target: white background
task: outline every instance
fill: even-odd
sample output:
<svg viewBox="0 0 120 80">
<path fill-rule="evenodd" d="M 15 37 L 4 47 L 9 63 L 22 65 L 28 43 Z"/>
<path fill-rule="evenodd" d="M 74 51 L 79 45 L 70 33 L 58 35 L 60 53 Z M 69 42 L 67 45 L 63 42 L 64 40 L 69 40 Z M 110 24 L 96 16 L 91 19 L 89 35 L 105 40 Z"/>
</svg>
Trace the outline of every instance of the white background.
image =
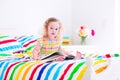
<svg viewBox="0 0 120 80">
<path fill-rule="evenodd" d="M 119 27 L 119 23 L 120 19 L 118 12 L 120 11 L 118 8 L 117 10 L 119 2 L 116 4 L 115 0 L 0 0 L 0 34 L 5 34 L 14 36 L 23 35 L 32 35 L 30 34 L 37 35 L 41 35 L 42 33 L 43 28 L 43 24 L 46 19 L 50 17 L 57 17 L 61 22 L 63 26 L 64 30 L 63 35 L 67 35 L 71 37 L 72 39 L 72 43 L 76 45 L 80 44 L 80 39 L 77 34 L 77 29 L 82 25 L 86 25 L 94 29 L 96 33 L 94 37 L 91 37 L 87 38 L 87 45 L 94 45 L 104 50 L 111 50 L 115 48 L 115 49 L 119 49 L 120 47 L 120 37 L 119 39 L 120 34 L 119 31 L 120 31 Z"/>
</svg>

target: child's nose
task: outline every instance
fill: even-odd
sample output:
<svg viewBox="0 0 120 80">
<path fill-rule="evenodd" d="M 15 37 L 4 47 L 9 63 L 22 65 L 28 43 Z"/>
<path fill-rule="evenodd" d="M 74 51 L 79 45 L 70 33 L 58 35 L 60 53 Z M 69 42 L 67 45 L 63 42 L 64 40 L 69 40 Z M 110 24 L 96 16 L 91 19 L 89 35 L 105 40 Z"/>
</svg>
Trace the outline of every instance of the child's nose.
<svg viewBox="0 0 120 80">
<path fill-rule="evenodd" d="M 53 32 L 55 32 L 55 29 L 53 29 Z"/>
</svg>

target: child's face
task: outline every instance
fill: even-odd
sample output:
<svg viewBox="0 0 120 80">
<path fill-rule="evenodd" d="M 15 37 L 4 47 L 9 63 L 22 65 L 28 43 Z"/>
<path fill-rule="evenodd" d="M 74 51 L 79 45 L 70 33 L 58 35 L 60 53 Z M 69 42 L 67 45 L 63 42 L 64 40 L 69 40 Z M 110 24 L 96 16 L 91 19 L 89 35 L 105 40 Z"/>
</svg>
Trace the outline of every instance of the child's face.
<svg viewBox="0 0 120 80">
<path fill-rule="evenodd" d="M 57 36 L 59 35 L 60 27 L 60 26 L 58 22 L 50 22 L 48 26 L 48 37 L 52 39 L 53 39 Z"/>
</svg>

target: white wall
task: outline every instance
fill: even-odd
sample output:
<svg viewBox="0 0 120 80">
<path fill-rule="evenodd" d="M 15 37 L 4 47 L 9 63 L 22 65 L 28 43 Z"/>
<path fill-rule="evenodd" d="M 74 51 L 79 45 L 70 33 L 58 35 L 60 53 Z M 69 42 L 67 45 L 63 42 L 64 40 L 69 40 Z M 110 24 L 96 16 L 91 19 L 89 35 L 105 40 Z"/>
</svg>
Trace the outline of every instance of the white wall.
<svg viewBox="0 0 120 80">
<path fill-rule="evenodd" d="M 82 25 L 86 25 L 90 27 L 94 28 L 96 33 L 94 37 L 87 38 L 87 44 L 90 45 L 97 45 L 97 47 L 101 47 L 100 48 L 108 50 L 108 48 L 113 49 L 114 45 L 114 17 L 115 1 L 113 0 L 77 0 L 75 1 L 73 0 L 73 7 L 72 11 L 73 9 L 72 20 L 73 24 L 72 26 L 76 28 Z M 80 41 L 80 40 L 78 36 L 77 35 L 74 37 L 75 43 L 76 45 L 78 41 L 79 43 Z"/>
<path fill-rule="evenodd" d="M 62 21 L 64 28 L 65 26 L 64 33 L 67 34 L 71 34 L 70 29 L 66 29 L 66 27 L 71 27 L 71 0 L 0 0 L 0 33 L 5 34 L 13 35 L 30 34 L 35 34 L 35 35 L 39 33 L 41 34 L 42 28 L 43 28 L 43 24 L 46 19 L 50 17 L 56 17 L 61 20 L 61 23 Z"/>
<path fill-rule="evenodd" d="M 115 32 L 114 28 L 115 24 L 114 22 L 115 18 L 115 1 L 113 0 L 0 0 L 0 34 L 17 35 L 32 34 L 36 35 L 40 34 L 41 36 L 42 31 L 43 23 L 47 18 L 52 16 L 56 17 L 61 20 L 62 23 L 64 28 L 64 35 L 70 35 L 73 39 L 73 44 L 80 44 L 80 39 L 77 35 L 76 29 L 77 30 L 79 26 L 83 25 L 87 25 L 95 29 L 96 33 L 95 36 L 87 39 L 87 44 L 90 45 L 96 45 L 96 46 L 107 50 L 108 48 L 110 49 L 114 47 L 115 46 L 113 45 L 118 43 L 118 41 L 116 42 L 114 39 L 118 40 L 114 37 L 114 32 Z"/>
<path fill-rule="evenodd" d="M 115 44 L 116 50 L 119 50 L 120 48 L 120 0 L 116 0 L 115 3 L 115 37 L 114 35 L 115 42 L 114 40 Z"/>
</svg>

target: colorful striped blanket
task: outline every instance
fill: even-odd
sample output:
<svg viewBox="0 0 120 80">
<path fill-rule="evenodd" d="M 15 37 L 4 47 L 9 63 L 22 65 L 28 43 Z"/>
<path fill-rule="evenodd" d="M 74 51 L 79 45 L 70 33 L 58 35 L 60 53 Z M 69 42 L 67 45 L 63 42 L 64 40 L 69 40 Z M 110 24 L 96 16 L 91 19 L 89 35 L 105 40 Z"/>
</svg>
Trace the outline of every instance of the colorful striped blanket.
<svg viewBox="0 0 120 80">
<path fill-rule="evenodd" d="M 13 59 L 8 59 L 0 60 L 0 79 L 3 80 L 82 80 L 82 77 L 83 79 L 85 73 L 86 73 L 87 68 L 88 68 L 85 61 L 79 60 L 71 60 L 60 62 L 45 63 L 41 61 L 37 61 L 29 59 L 19 58 L 11 58 Z"/>
</svg>

